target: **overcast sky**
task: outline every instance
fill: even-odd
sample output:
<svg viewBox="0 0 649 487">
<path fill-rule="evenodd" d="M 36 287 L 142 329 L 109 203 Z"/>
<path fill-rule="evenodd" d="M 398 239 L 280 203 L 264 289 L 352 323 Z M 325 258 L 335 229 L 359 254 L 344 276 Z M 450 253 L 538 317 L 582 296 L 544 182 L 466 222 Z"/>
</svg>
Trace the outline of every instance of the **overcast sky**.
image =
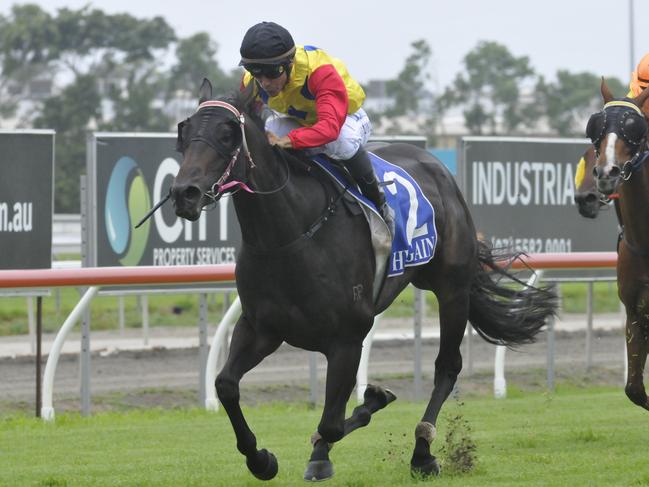
<svg viewBox="0 0 649 487">
<path fill-rule="evenodd" d="M 230 1 L 200 0 L 48 0 L 18 2 L 3 0 L 0 4 L 0 13 L 7 15 L 13 3 L 35 3 L 54 14 L 60 7 L 79 8 L 87 3 L 108 13 L 127 12 L 137 17 L 163 16 L 181 38 L 206 30 L 219 45 L 218 60 L 222 68 L 228 70 L 238 65 L 240 41 L 247 28 L 261 20 L 271 20 L 286 26 L 297 43 L 315 45 L 344 60 L 353 76 L 363 83 L 371 79 L 395 78 L 411 51 L 410 43 L 423 37 L 433 49 L 431 72 L 437 88 L 447 86 L 462 68 L 462 58 L 482 40 L 495 41 L 505 45 L 516 56 L 528 56 L 535 70 L 553 80 L 557 70 L 588 71 L 600 75 L 615 76 L 627 83 L 630 73 L 629 0 L 545 0 L 538 2 L 522 0 L 373 0 L 369 1 L 335 0 L 312 2 L 241 0 Z M 635 24 L 635 63 L 649 48 L 649 0 L 634 0 Z"/>
</svg>

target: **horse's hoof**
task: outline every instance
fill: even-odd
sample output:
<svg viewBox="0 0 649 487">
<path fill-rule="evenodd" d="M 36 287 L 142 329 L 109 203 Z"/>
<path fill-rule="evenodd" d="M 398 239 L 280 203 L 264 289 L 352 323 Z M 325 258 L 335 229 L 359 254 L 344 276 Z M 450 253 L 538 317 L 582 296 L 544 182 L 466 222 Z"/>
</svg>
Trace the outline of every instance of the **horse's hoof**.
<svg viewBox="0 0 649 487">
<path fill-rule="evenodd" d="M 309 462 L 306 470 L 304 476 L 304 480 L 309 481 L 323 481 L 333 477 L 334 474 L 333 465 L 329 460 L 314 460 Z"/>
<path fill-rule="evenodd" d="M 396 400 L 396 396 L 393 392 L 386 388 L 369 384 L 368 385 L 364 394 L 364 401 L 366 404 L 375 401 L 378 403 L 378 410 L 383 408 L 392 402 Z"/>
<path fill-rule="evenodd" d="M 246 464 L 251 473 L 257 478 L 261 480 L 269 480 L 274 478 L 278 472 L 278 463 L 274 454 L 263 448 L 262 450 L 258 451 L 253 463 L 249 458 L 246 460 Z"/>
<path fill-rule="evenodd" d="M 427 478 L 433 476 L 438 476 L 440 472 L 440 468 L 434 456 L 430 455 L 429 457 L 420 462 L 411 461 L 411 475 L 416 478 Z"/>
</svg>

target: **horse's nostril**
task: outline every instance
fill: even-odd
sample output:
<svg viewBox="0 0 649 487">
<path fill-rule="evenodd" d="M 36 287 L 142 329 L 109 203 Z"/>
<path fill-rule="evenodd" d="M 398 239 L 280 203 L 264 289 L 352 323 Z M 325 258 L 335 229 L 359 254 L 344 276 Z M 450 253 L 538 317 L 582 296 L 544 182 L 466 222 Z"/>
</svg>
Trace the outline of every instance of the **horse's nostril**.
<svg viewBox="0 0 649 487">
<path fill-rule="evenodd" d="M 621 172 L 620 168 L 616 165 L 612 167 L 609 173 L 609 176 L 614 178 L 619 176 Z"/>
<path fill-rule="evenodd" d="M 191 185 L 176 185 L 172 187 L 172 194 L 176 207 L 194 206 L 197 205 L 202 195 L 201 190 L 197 186 Z"/>
<path fill-rule="evenodd" d="M 591 192 L 586 195 L 585 194 L 584 201 L 587 203 L 593 203 L 597 201 L 598 199 L 597 195 L 596 194 Z"/>
<path fill-rule="evenodd" d="M 183 192 L 182 196 L 187 200 L 190 201 L 194 201 L 198 200 L 201 196 L 201 192 L 199 188 L 195 186 L 188 186 Z"/>
</svg>

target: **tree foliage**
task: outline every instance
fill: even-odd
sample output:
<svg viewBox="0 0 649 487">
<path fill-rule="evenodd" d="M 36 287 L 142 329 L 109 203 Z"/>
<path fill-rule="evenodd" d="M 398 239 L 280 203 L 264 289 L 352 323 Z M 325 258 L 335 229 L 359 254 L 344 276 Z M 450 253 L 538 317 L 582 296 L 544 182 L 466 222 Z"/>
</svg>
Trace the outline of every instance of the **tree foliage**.
<svg viewBox="0 0 649 487">
<path fill-rule="evenodd" d="M 549 125 L 559 136 L 583 136 L 585 128 L 584 121 L 588 119 L 589 115 L 600 108 L 602 104 L 600 89 L 601 78 L 589 72 L 571 73 L 566 70 L 559 70 L 556 75 L 557 79 L 555 82 L 547 82 L 541 77 L 536 89 L 537 105 L 544 107 L 545 113 Z M 617 78 L 611 78 L 606 81 L 612 89 L 619 97 L 626 94 L 624 85 Z"/>
<path fill-rule="evenodd" d="M 89 6 L 78 9 L 61 8 L 54 16 L 35 4 L 13 5 L 8 17 L 0 16 L 0 116 L 16 115 L 16 108 L 29 87 L 29 81 L 40 75 L 57 81 L 59 88 L 53 96 L 30 108 L 31 120 L 21 120 L 21 126 L 31 124 L 56 130 L 55 212 L 79 212 L 78 178 L 85 170 L 85 146 L 87 130 L 95 128 L 119 131 L 169 131 L 176 121 L 164 110 L 175 90 L 184 87 L 194 90 L 203 77 L 210 77 L 219 87 L 234 83 L 234 72 L 226 76 L 214 58 L 218 46 L 204 33 L 178 40 L 174 31 L 161 16 L 142 20 L 127 14 L 109 14 Z M 178 60 L 166 71 L 158 61 L 175 52 Z"/>
<path fill-rule="evenodd" d="M 386 93 L 394 99 L 394 106 L 386 111 L 385 115 L 389 117 L 398 116 L 410 113 L 414 113 L 418 112 L 421 97 L 425 91 L 427 82 L 430 78 L 427 68 L 432 54 L 432 49 L 425 40 L 421 39 L 411 43 L 412 52 L 407 58 L 403 67 L 395 80 L 389 80 L 386 84 Z"/>
<path fill-rule="evenodd" d="M 218 46 L 208 33 L 200 32 L 185 38 L 178 38 L 172 27 L 161 17 L 137 18 L 127 14 L 108 14 L 89 5 L 78 9 L 61 8 L 53 15 L 36 4 L 13 5 L 7 16 L 0 15 L 0 117 L 15 117 L 20 128 L 32 126 L 56 129 L 56 174 L 55 212 L 79 212 L 79 176 L 85 172 L 86 131 L 93 129 L 120 131 L 168 131 L 195 106 L 194 93 L 204 76 L 211 80 L 216 92 L 223 93 L 237 88 L 242 75 L 239 67 L 225 72 L 216 61 Z M 461 109 L 467 129 L 473 134 L 512 134 L 541 125 L 562 136 L 582 135 L 587 116 L 601 106 L 598 75 L 560 70 L 553 82 L 537 76 L 527 56 L 515 57 L 505 46 L 489 41 L 481 42 L 464 57 L 462 70 L 439 97 L 431 93 L 429 68 L 433 50 L 424 39 L 413 41 L 410 52 L 397 76 L 385 82 L 385 92 L 394 102 L 384 113 L 371 113 L 376 126 L 390 134 L 423 134 L 433 144 L 441 115 L 452 108 Z M 54 80 L 55 94 L 47 99 L 30 98 L 27 110 L 19 110 L 31 83 L 37 79 Z M 617 96 L 626 95 L 626 86 L 616 79 L 606 79 Z"/>
<path fill-rule="evenodd" d="M 533 123 L 537 112 L 533 103 L 526 102 L 521 96 L 521 87 L 527 82 L 532 82 L 535 73 L 527 56 L 514 57 L 505 46 L 495 42 L 483 41 L 465 56 L 463 62 L 465 69 L 457 75 L 451 86 L 446 89 L 440 100 L 441 106 L 446 109 L 455 106 L 462 106 L 466 128 L 471 132 L 477 134 L 489 133 L 494 134 L 503 132 L 510 133 L 523 126 Z"/>
<path fill-rule="evenodd" d="M 45 101 L 41 115 L 34 122 L 35 127 L 44 128 L 55 128 L 56 132 L 55 141 L 55 155 L 56 159 L 55 178 L 55 210 L 61 212 L 79 212 L 79 186 L 80 176 L 84 172 L 86 155 L 85 148 L 86 128 L 90 122 L 100 117 L 100 96 L 97 90 L 95 77 L 88 75 L 84 75 L 76 78 L 74 82 L 64 88 L 59 96 L 52 97 Z"/>
<path fill-rule="evenodd" d="M 241 79 L 241 72 L 237 68 L 228 75 L 222 70 L 215 59 L 219 47 L 206 32 L 200 32 L 187 38 L 179 40 L 175 51 L 177 62 L 171 69 L 169 79 L 169 88 L 171 92 L 178 90 L 194 90 L 199 84 L 203 77 L 209 78 L 216 93 L 223 93 L 236 89 Z"/>
</svg>

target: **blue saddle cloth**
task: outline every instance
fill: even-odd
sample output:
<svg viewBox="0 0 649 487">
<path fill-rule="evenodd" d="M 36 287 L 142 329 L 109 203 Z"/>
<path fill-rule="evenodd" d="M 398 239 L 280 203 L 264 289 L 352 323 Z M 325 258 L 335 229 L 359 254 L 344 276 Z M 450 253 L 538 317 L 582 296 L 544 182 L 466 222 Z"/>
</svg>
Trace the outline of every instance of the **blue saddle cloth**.
<svg viewBox="0 0 649 487">
<path fill-rule="evenodd" d="M 379 181 L 385 183 L 391 183 L 384 186 L 386 201 L 395 212 L 395 234 L 393 238 L 389 265 L 387 272 L 388 277 L 402 274 L 406 267 L 427 264 L 434 256 L 437 240 L 433 205 L 428 200 L 415 180 L 403 169 L 369 152 L 370 158 Z M 313 157 L 313 161 L 329 174 L 343 187 L 348 187 L 348 191 L 354 196 L 357 201 L 376 213 L 379 214 L 373 203 L 362 195 L 356 187 L 350 186 L 338 167 L 333 164 L 325 157 L 319 155 Z"/>
</svg>

